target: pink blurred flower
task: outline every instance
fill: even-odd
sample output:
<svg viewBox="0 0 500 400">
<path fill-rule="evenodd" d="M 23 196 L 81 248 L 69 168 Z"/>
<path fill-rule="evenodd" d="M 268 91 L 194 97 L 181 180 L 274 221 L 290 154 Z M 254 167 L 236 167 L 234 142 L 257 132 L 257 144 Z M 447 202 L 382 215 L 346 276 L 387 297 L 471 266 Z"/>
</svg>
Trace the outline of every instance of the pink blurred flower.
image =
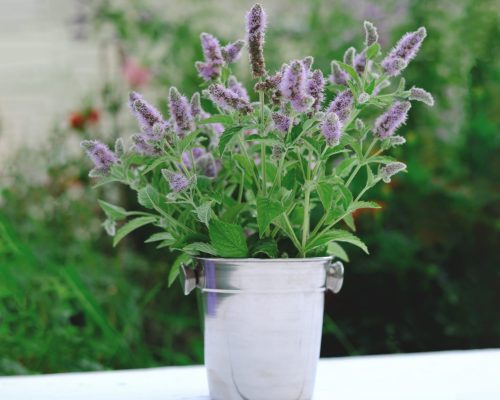
<svg viewBox="0 0 500 400">
<path fill-rule="evenodd" d="M 135 59 L 126 57 L 122 65 L 122 72 L 123 76 L 126 81 L 131 87 L 135 88 L 147 85 L 150 82 L 152 75 L 151 71 L 147 68 L 140 65 Z"/>
</svg>

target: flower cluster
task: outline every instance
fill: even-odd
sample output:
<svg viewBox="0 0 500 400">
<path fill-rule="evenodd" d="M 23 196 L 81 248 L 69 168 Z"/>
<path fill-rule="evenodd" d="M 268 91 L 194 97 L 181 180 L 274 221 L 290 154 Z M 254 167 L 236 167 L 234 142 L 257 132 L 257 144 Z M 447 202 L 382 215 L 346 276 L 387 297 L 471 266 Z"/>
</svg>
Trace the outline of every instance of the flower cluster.
<svg viewBox="0 0 500 400">
<path fill-rule="evenodd" d="M 406 170 L 406 164 L 381 154 L 406 142 L 397 132 L 408 118 L 412 100 L 433 106 L 433 95 L 416 86 L 406 91 L 403 78 L 391 93 L 391 79 L 402 72 L 416 55 L 426 35 L 425 27 L 406 34 L 387 55 L 383 57 L 376 27 L 368 21 L 364 22 L 364 42 L 361 48 L 349 47 L 341 60 L 331 60 L 331 70 L 326 79 L 321 70 L 315 68 L 313 56 L 288 61 L 276 72 L 267 72 L 264 56 L 266 14 L 261 5 L 255 4 L 246 16 L 246 42 L 239 39 L 222 47 L 217 38 L 207 32 L 200 35 L 204 59 L 194 64 L 207 89 L 188 98 L 173 86 L 168 93 L 168 117 L 164 116 L 138 93 L 132 92 L 129 97 L 129 106 L 139 125 L 139 132 L 132 136 L 130 149 L 125 149 L 121 140 L 116 143 L 114 151 L 96 140 L 81 143 L 94 165 L 91 176 L 119 181 L 137 191 L 139 204 L 148 211 L 139 213 L 166 234 L 151 238 L 193 256 L 201 254 L 222 257 L 303 257 L 329 254 L 341 257 L 345 254 L 338 244 L 330 246 L 333 241 L 351 243 L 366 250 L 365 245 L 351 231 L 358 208 L 378 208 L 378 204 L 362 197 L 378 182 L 389 182 L 398 173 Z M 237 61 L 245 44 L 249 55 L 249 69 L 254 79 L 254 93 L 250 93 L 231 71 L 230 64 Z M 113 219 L 106 226 L 117 226 Z"/>
</svg>

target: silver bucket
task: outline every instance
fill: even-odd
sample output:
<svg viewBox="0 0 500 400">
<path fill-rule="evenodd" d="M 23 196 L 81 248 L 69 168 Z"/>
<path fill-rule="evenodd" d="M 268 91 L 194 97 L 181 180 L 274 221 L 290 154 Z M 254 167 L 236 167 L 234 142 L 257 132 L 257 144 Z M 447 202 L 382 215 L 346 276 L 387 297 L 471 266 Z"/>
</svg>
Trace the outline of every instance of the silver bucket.
<svg viewBox="0 0 500 400">
<path fill-rule="evenodd" d="M 205 363 L 207 371 L 210 395 L 213 400 L 307 400 L 312 398 L 321 340 L 325 289 L 339 292 L 343 279 L 343 267 L 340 262 L 332 263 L 332 257 L 301 259 L 221 259 L 199 258 L 195 270 L 182 266 L 185 295 L 197 287 L 201 289 L 203 299 L 204 315 Z"/>
</svg>

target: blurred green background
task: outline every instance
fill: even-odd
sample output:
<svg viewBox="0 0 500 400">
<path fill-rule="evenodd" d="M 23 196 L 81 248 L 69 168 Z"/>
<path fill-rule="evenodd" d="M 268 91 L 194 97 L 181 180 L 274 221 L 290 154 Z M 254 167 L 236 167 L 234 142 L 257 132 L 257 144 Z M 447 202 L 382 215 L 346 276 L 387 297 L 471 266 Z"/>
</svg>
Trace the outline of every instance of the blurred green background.
<svg viewBox="0 0 500 400">
<path fill-rule="evenodd" d="M 383 210 L 356 215 L 358 234 L 371 247 L 371 257 L 351 248 L 345 286 L 339 295 L 327 297 L 322 356 L 331 356 L 500 347 L 500 189 L 499 125 L 500 121 L 500 10 L 495 0 L 315 1 L 291 1 L 264 2 L 270 20 L 266 51 L 268 67 L 273 70 L 290 58 L 314 55 L 316 65 L 328 72 L 331 59 L 340 58 L 348 45 L 362 46 L 362 20 L 367 19 L 378 25 L 385 51 L 405 32 L 425 25 L 429 33 L 421 52 L 405 73 L 408 84 L 423 87 L 434 94 L 437 105 L 431 109 L 419 103 L 413 107 L 409 124 L 402 131 L 409 143 L 394 154 L 409 165 L 409 172 L 372 194 L 371 198 L 384 204 Z M 114 249 L 100 224 L 104 218 L 96 202 L 97 197 L 131 208 L 136 199 L 121 187 L 92 190 L 87 176 L 89 164 L 74 146 L 82 138 L 97 137 L 112 143 L 117 136 L 129 137 L 136 129 L 126 107 L 126 93 L 133 87 L 164 108 L 170 84 L 189 94 L 200 88 L 193 62 L 202 58 L 198 35 L 202 30 L 216 33 L 223 42 L 244 36 L 243 15 L 252 2 L 246 1 L 234 6 L 214 1 L 158 2 L 92 0 L 79 22 L 85 26 L 85 40 L 97 42 L 116 61 L 117 68 L 104 64 L 97 89 L 89 89 L 77 110 L 59 104 L 66 117 L 54 115 L 53 127 L 42 147 L 15 150 L 3 164 L 0 185 L 0 375 L 143 367 L 203 363 L 203 344 L 195 296 L 184 297 L 178 284 L 167 290 L 167 275 L 173 255 L 142 243 L 149 233 L 143 229 Z M 236 72 L 250 85 L 244 61 L 239 63 Z M 35 166 L 44 179 L 35 179 L 26 164 Z"/>
</svg>

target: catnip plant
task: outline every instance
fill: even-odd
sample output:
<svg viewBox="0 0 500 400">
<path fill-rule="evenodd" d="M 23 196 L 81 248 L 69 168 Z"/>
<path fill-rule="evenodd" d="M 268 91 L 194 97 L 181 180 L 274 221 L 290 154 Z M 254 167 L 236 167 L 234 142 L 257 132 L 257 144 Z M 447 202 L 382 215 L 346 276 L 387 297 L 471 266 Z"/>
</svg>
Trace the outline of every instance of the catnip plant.
<svg viewBox="0 0 500 400">
<path fill-rule="evenodd" d="M 406 91 L 403 77 L 396 85 L 392 83 L 416 55 L 426 35 L 425 28 L 405 34 L 387 55 L 382 54 L 375 25 L 364 22 L 365 39 L 362 49 L 348 48 L 342 60 L 332 60 L 329 76 L 314 67 L 313 56 L 290 61 L 273 74 L 266 70 L 264 54 L 266 15 L 261 5 L 255 4 L 246 16 L 246 39 L 223 45 L 211 34 L 201 33 L 201 43 L 204 59 L 194 64 L 203 82 L 201 93 L 193 93 L 190 99 L 171 86 L 168 95 L 169 117 L 164 116 L 138 93 L 130 93 L 129 106 L 138 123 L 140 132 L 132 136 L 130 148 L 119 138 L 113 151 L 98 141 L 85 141 L 81 143 L 95 166 L 89 175 L 97 179 L 97 186 L 119 181 L 136 192 L 140 210 L 130 211 L 100 200 L 107 218 L 103 225 L 108 233 L 114 237 L 114 245 L 135 229 L 152 223 L 159 230 L 146 241 L 178 252 L 179 256 L 170 273 L 170 281 L 175 280 L 180 262 L 186 263 L 194 256 L 234 258 L 259 257 L 308 257 L 330 255 L 345 259 L 346 253 L 339 243 L 349 243 L 367 251 L 365 244 L 351 232 L 355 229 L 352 213 L 361 208 L 379 208 L 378 204 L 365 198 L 368 191 L 380 182 L 389 182 L 394 175 L 406 169 L 406 165 L 385 154 L 392 148 L 405 144 L 405 138 L 396 134 L 407 118 L 413 99 L 433 106 L 433 97 L 423 89 L 414 87 Z M 232 73 L 231 64 L 238 61 L 245 46 L 254 83 L 251 95 Z M 356 177 L 365 181 L 362 190 L 353 191 L 352 182 Z M 213 110 L 212 115 L 203 109 L 202 102 Z M 324 97 L 333 97 L 328 104 Z"/>
</svg>

